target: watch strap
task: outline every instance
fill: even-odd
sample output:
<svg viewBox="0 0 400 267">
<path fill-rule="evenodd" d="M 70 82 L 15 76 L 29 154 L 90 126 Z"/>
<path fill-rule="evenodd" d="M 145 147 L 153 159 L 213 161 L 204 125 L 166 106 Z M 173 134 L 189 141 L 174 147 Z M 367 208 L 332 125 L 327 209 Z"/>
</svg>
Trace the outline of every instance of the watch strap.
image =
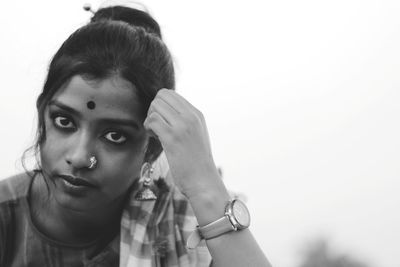
<svg viewBox="0 0 400 267">
<path fill-rule="evenodd" d="M 210 239 L 214 238 L 231 231 L 234 231 L 235 229 L 228 217 L 227 215 L 224 216 L 204 226 L 199 226 L 198 229 L 199 232 L 202 237 L 207 240 Z"/>
<path fill-rule="evenodd" d="M 233 206 L 235 202 L 240 200 L 234 199 L 227 204 L 225 208 L 225 212 L 224 216 L 206 225 L 202 226 L 198 226 L 190 235 L 187 240 L 187 248 L 192 249 L 196 248 L 203 239 L 208 240 L 222 235 L 228 232 L 240 230 L 248 227 L 248 224 L 244 225 L 239 224 L 234 216 L 233 211 Z M 245 206 L 245 211 L 249 212 Z"/>
<path fill-rule="evenodd" d="M 186 243 L 186 247 L 190 249 L 194 249 L 202 242 L 200 241 L 204 241 L 204 240 L 201 235 L 197 227 L 189 236 Z"/>
<path fill-rule="evenodd" d="M 187 240 L 187 245 L 186 243 L 187 248 L 192 249 L 196 248 L 200 243 L 202 240 L 206 240 L 214 238 L 219 236 L 223 234 L 234 230 L 234 228 L 229 220 L 228 216 L 225 216 L 213 222 L 202 227 L 198 226 L 197 227 L 189 236 Z"/>
</svg>

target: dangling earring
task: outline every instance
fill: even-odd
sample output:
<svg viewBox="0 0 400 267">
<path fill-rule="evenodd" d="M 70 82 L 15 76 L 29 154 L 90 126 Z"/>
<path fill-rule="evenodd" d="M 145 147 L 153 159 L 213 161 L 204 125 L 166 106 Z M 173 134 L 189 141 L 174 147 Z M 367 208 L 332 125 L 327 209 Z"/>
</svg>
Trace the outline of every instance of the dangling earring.
<svg viewBox="0 0 400 267">
<path fill-rule="evenodd" d="M 144 163 L 141 169 L 140 180 L 139 179 L 140 187 L 140 188 L 135 197 L 136 200 L 144 201 L 149 200 L 153 200 L 157 199 L 157 197 L 154 191 L 155 187 L 155 185 L 152 176 L 154 170 L 151 164 L 147 162 L 145 163 Z"/>
</svg>

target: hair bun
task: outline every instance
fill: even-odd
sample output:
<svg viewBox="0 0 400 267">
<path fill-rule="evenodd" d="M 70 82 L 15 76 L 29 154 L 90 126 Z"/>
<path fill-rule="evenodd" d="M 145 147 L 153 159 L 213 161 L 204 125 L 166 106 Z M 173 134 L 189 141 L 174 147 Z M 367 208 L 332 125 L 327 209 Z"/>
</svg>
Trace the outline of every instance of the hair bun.
<svg viewBox="0 0 400 267">
<path fill-rule="evenodd" d="M 161 32 L 160 27 L 156 20 L 153 19 L 150 14 L 144 11 L 134 8 L 123 6 L 111 6 L 107 7 L 101 8 L 93 14 L 95 15 L 91 19 L 91 23 L 105 20 L 122 21 L 127 23 L 133 26 L 140 27 L 144 28 L 147 31 L 155 34 L 161 38 Z"/>
</svg>

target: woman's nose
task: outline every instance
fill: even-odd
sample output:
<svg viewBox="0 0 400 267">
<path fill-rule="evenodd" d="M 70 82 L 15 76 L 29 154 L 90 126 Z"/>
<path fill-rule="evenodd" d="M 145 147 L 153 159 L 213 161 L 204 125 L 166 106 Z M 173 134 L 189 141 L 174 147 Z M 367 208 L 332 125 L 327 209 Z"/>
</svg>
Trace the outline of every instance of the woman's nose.
<svg viewBox="0 0 400 267">
<path fill-rule="evenodd" d="M 66 159 L 67 164 L 71 166 L 75 169 L 88 168 L 90 165 L 90 157 L 95 156 L 93 140 L 89 134 L 83 132 L 81 133 L 75 133 L 75 138 L 72 138 L 68 152 L 65 159 Z"/>
</svg>

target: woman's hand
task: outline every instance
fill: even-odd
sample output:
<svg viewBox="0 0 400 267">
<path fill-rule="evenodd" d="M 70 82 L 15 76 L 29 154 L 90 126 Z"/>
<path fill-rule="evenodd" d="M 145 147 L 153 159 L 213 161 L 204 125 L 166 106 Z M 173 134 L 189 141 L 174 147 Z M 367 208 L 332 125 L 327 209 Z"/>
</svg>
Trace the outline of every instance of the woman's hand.
<svg viewBox="0 0 400 267">
<path fill-rule="evenodd" d="M 151 103 L 144 126 L 147 130 L 151 130 L 159 139 L 166 154 L 172 175 L 176 184 L 183 194 L 190 199 L 198 197 L 200 195 L 204 196 L 204 192 L 211 193 L 210 190 L 217 194 L 227 192 L 220 178 L 212 156 L 208 132 L 203 114 L 192 105 L 185 99 L 173 90 L 161 89 Z"/>
<path fill-rule="evenodd" d="M 229 195 L 219 175 L 212 156 L 207 128 L 203 115 L 184 98 L 172 90 L 162 89 L 158 93 L 150 106 L 144 125 L 146 129 L 155 133 L 161 142 L 167 157 L 171 173 L 177 186 L 189 200 L 197 219 L 199 225 L 203 226 L 224 216 L 224 211 Z M 238 232 L 231 232 L 209 240 L 206 243 L 213 259 L 213 266 L 271 266 L 248 229 Z"/>
</svg>

